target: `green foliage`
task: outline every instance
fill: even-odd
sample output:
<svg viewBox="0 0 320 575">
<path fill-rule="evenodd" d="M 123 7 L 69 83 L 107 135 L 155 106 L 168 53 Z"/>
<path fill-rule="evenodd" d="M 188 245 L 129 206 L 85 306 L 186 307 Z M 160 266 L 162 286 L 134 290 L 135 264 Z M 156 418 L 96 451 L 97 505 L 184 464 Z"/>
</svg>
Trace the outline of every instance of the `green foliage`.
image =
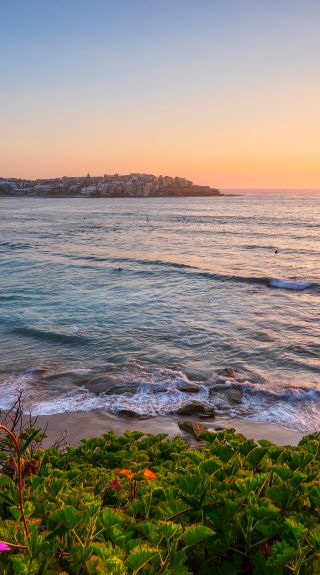
<svg viewBox="0 0 320 575">
<path fill-rule="evenodd" d="M 253 442 L 229 429 L 221 433 L 202 434 L 204 444 L 194 451 L 181 439 L 167 440 L 166 436 L 127 432 L 120 438 L 111 432 L 95 439 L 85 439 L 77 449 L 67 448 L 64 452 L 53 449 L 32 451 L 32 466 L 24 464 L 24 509 L 30 533 L 27 537 L 20 520 L 18 481 L 13 467 L 6 464 L 7 453 L 0 451 L 0 459 L 4 463 L 0 477 L 0 539 L 14 545 L 10 551 L 0 552 L 0 573 L 7 575 L 187 575 L 195 574 L 243 575 L 316 575 L 320 570 L 320 437 L 317 433 L 304 438 L 298 447 L 278 447 L 267 441 Z M 30 428 L 20 440 L 24 459 L 30 456 L 29 449 L 41 436 L 37 430 Z"/>
</svg>

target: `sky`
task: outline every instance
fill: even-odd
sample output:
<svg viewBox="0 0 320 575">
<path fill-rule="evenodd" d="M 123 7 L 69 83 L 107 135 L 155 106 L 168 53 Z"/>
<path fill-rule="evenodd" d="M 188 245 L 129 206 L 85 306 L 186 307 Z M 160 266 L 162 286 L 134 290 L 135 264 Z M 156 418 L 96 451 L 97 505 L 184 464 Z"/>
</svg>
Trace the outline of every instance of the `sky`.
<svg viewBox="0 0 320 575">
<path fill-rule="evenodd" d="M 197 183 L 223 188 L 320 188 L 320 0 L 58 0 L 57 0 L 0 0 L 1 27 L 0 42 L 0 177 L 40 178 L 92 174 L 141 172 L 186 177 Z"/>
</svg>

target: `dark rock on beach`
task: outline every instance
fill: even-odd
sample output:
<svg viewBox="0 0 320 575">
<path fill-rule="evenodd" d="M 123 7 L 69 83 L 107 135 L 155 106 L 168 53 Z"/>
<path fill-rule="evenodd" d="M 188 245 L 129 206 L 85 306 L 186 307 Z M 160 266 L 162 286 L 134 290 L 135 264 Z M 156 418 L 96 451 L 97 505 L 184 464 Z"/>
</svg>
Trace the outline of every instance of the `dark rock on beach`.
<svg viewBox="0 0 320 575">
<path fill-rule="evenodd" d="M 180 415 L 201 415 L 214 417 L 215 412 L 213 407 L 205 406 L 202 403 L 198 402 L 194 402 L 187 404 L 178 409 L 177 413 Z"/>
<path fill-rule="evenodd" d="M 182 421 L 178 422 L 179 429 L 183 431 L 191 434 L 197 439 L 201 434 L 206 432 L 208 430 L 207 426 L 204 425 L 200 423 L 192 421 Z"/>
<path fill-rule="evenodd" d="M 118 415 L 123 416 L 129 417 L 132 418 L 139 418 L 141 417 L 140 414 L 133 411 L 129 409 L 125 408 L 120 408 L 119 412 L 118 410 Z"/>
</svg>

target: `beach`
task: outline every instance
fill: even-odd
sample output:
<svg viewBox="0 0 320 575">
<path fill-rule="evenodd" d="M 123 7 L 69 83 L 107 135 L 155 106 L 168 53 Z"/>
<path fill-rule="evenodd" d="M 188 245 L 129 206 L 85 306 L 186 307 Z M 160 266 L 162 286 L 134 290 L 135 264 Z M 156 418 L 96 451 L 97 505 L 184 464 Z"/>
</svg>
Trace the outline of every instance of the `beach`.
<svg viewBox="0 0 320 575">
<path fill-rule="evenodd" d="M 195 418 L 163 417 L 141 418 L 120 417 L 97 410 L 90 412 L 85 412 L 58 414 L 50 416 L 38 416 L 37 425 L 46 431 L 48 436 L 44 443 L 45 448 L 52 445 L 58 436 L 67 431 L 66 442 L 74 447 L 78 446 L 82 439 L 100 436 L 110 431 L 120 435 L 127 431 L 140 431 L 144 433 L 160 434 L 165 433 L 169 438 L 182 437 L 188 441 L 194 443 L 191 435 L 180 430 L 178 423 L 182 421 L 196 422 L 206 426 L 212 431 L 230 428 L 234 428 L 237 432 L 255 440 L 266 439 L 278 445 L 297 445 L 304 434 L 272 424 L 255 422 L 249 422 L 245 420 L 228 418 L 213 418 L 199 419 Z"/>
</svg>

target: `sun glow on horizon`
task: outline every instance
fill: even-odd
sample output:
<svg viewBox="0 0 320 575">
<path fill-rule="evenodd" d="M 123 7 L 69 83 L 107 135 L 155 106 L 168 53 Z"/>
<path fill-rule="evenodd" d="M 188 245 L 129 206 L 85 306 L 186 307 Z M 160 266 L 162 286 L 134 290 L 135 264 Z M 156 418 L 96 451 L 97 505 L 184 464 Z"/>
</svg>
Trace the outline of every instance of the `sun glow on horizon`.
<svg viewBox="0 0 320 575">
<path fill-rule="evenodd" d="M 89 0 L 62 5 L 59 10 L 35 0 L 26 7 L 21 0 L 15 0 L 3 8 L 6 27 L 0 39 L 3 66 L 0 102 L 4 115 L 1 127 L 0 156 L 0 177 L 44 178 L 74 175 L 139 172 L 182 176 L 199 183 L 221 188 L 271 188 L 320 189 L 319 135 L 320 131 L 320 83 L 318 69 L 320 46 L 317 22 L 320 16 L 320 5 L 312 2 L 308 7 L 286 0 L 280 5 L 274 0 L 258 7 L 252 0 L 246 0 L 241 8 L 232 0 L 222 6 L 215 2 L 199 1 L 165 0 L 161 8 L 155 3 L 146 4 L 140 1 L 133 7 L 129 0 L 96 2 L 96 11 Z"/>
</svg>

